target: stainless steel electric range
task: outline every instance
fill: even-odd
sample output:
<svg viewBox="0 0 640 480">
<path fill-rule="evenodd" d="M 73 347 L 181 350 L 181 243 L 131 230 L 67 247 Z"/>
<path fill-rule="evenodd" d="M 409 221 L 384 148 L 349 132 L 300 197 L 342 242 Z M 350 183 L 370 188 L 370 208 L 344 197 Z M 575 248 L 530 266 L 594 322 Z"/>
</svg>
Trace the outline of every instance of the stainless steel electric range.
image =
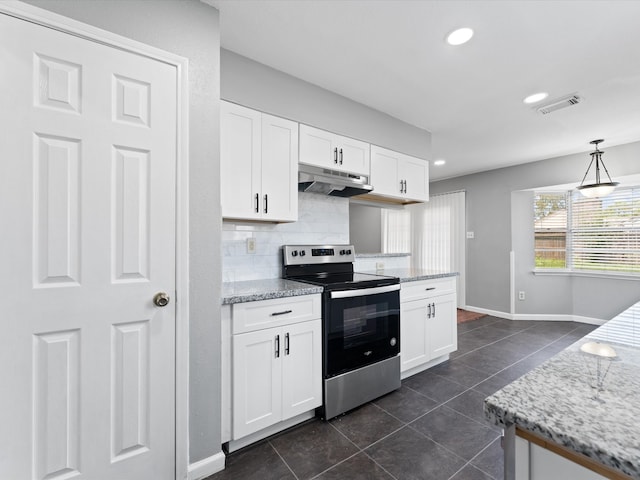
<svg viewBox="0 0 640 480">
<path fill-rule="evenodd" d="M 400 318 L 399 278 L 354 272 L 355 253 L 353 245 L 288 245 L 283 247 L 283 278 L 322 286 L 323 354 L 323 405 L 317 413 L 327 420 L 394 390 L 400 388 L 400 340 L 399 336 Z"/>
</svg>

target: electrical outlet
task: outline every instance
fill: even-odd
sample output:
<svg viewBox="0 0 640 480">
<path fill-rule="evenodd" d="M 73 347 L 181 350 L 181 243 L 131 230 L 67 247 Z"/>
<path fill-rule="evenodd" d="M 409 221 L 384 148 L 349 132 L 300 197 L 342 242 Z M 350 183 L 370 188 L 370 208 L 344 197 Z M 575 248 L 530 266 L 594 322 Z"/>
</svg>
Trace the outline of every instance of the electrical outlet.
<svg viewBox="0 0 640 480">
<path fill-rule="evenodd" d="M 376 265 L 376 270 L 383 270 L 385 266 L 386 265 L 382 262 L 377 262 Z"/>
<path fill-rule="evenodd" d="M 466 232 L 466 238 L 469 239 L 474 239 L 475 237 L 475 235 L 473 231 L 470 231 Z"/>
<path fill-rule="evenodd" d="M 525 299 L 525 291 L 519 291 L 518 294 L 518 298 L 520 301 L 524 301 Z"/>
<path fill-rule="evenodd" d="M 256 252 L 256 241 L 255 237 L 249 237 L 251 238 L 247 238 L 246 247 L 248 255 L 249 254 L 255 254 Z"/>
</svg>

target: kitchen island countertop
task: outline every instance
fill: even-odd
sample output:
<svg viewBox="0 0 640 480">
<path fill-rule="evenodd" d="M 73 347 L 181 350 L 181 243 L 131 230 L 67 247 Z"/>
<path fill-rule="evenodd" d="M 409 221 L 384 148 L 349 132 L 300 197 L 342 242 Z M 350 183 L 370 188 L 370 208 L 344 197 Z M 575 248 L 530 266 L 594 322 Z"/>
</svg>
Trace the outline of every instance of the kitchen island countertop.
<svg viewBox="0 0 640 480">
<path fill-rule="evenodd" d="M 322 293 L 322 287 L 284 279 L 275 278 L 275 279 L 252 280 L 233 282 L 225 282 L 222 286 L 222 305 L 279 298 Z"/>
<path fill-rule="evenodd" d="M 522 377 L 485 399 L 485 415 L 488 420 L 497 425 L 508 427 L 514 425 L 518 428 L 532 433 L 636 479 L 640 479 L 640 366 L 640 301 L 622 313 Z M 580 347 L 588 342 L 608 343 L 618 356 L 612 361 L 600 357 L 601 367 L 610 369 L 604 378 L 604 391 L 597 392 L 592 386 L 598 357 L 581 351 Z"/>
</svg>

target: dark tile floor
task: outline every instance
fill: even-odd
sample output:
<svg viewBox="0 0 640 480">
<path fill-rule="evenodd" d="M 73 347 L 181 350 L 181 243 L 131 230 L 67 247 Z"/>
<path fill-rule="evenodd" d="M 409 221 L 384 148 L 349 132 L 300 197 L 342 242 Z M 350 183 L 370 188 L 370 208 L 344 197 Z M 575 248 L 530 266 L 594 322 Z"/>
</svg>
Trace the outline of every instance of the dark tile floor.
<svg viewBox="0 0 640 480">
<path fill-rule="evenodd" d="M 278 479 L 329 479 L 368 480 L 385 479 L 474 480 L 501 479 L 503 466 L 499 429 L 483 420 L 483 399 L 530 370 L 591 331 L 593 326 L 569 322 L 512 321 L 489 316 L 458 325 L 458 349 L 447 362 L 404 380 L 400 389 L 328 422 L 312 420 L 227 456 L 225 470 L 206 480 L 247 479 L 265 480 Z"/>
</svg>

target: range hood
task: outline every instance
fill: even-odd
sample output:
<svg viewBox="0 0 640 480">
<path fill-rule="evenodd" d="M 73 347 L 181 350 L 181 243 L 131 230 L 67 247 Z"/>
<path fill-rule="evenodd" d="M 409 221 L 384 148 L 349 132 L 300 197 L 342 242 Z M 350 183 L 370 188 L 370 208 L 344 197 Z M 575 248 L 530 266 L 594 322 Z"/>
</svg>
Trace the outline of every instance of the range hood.
<svg viewBox="0 0 640 480">
<path fill-rule="evenodd" d="M 298 190 L 304 192 L 319 193 L 331 196 L 348 197 L 370 193 L 374 188 L 368 184 L 369 178 L 363 175 L 356 175 L 304 164 L 299 164 L 298 185 Z"/>
</svg>

